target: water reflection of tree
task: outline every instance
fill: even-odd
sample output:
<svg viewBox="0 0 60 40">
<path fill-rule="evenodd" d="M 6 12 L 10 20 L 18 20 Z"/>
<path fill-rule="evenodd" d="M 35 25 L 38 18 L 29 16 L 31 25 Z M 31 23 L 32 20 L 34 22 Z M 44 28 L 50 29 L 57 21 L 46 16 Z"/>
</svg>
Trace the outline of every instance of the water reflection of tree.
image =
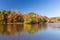
<svg viewBox="0 0 60 40">
<path fill-rule="evenodd" d="M 25 24 L 24 27 L 24 31 L 30 33 L 35 33 L 42 30 L 43 28 L 46 29 L 47 28 L 47 24 L 43 23 L 44 24 L 35 24 L 29 25 L 31 24 Z"/>
<path fill-rule="evenodd" d="M 19 33 L 21 33 L 23 30 L 24 25 L 22 24 L 14 24 L 13 27 L 13 32 L 14 34 Z"/>
<path fill-rule="evenodd" d="M 11 34 L 12 32 L 12 24 L 4 24 L 2 30 L 3 28 L 2 34 Z"/>
<path fill-rule="evenodd" d="M 4 24 L 0 24 L 0 33 L 4 32 L 3 31 L 3 28 Z"/>
<path fill-rule="evenodd" d="M 40 30 L 44 28 L 45 29 L 46 29 L 48 24 L 46 23 L 41 24 L 37 25 L 39 26 Z"/>
<path fill-rule="evenodd" d="M 26 32 L 32 34 L 42 30 L 43 28 L 46 29 L 47 28 L 47 24 L 43 23 L 44 24 L 31 24 L 33 25 L 29 24 L 0 24 L 0 33 L 5 34 L 12 35 L 10 34 L 15 34 L 23 32 Z"/>
<path fill-rule="evenodd" d="M 23 30 L 24 25 L 22 24 L 2 24 L 0 27 L 0 33 L 5 34 L 16 34 L 22 32 Z"/>
<path fill-rule="evenodd" d="M 37 24 L 35 25 L 25 24 L 24 27 L 24 31 L 30 33 L 34 33 L 38 31 L 38 25 Z"/>
<path fill-rule="evenodd" d="M 2 30 L 3 28 L 2 33 L 2 34 L 6 34 L 7 30 L 7 27 L 4 23 L 2 27 L 3 27 Z"/>
</svg>

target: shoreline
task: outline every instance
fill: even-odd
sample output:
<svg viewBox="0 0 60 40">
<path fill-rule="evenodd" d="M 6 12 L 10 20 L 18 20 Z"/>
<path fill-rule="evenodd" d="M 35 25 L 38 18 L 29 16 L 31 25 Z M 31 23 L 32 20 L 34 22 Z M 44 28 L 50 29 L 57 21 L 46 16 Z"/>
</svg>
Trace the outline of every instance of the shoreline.
<svg viewBox="0 0 60 40">
<path fill-rule="evenodd" d="M 0 23 L 1 24 L 27 24 L 25 23 Z M 60 23 L 46 23 L 49 24 L 60 24 Z M 41 24 L 43 24 L 42 22 Z"/>
<path fill-rule="evenodd" d="M 60 23 L 47 23 L 50 24 L 60 24 Z"/>
</svg>

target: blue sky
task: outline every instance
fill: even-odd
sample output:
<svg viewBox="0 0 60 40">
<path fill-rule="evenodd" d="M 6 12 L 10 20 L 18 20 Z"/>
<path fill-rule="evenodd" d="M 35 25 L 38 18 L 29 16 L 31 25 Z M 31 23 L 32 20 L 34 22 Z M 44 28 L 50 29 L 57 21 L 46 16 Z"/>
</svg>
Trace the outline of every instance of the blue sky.
<svg viewBox="0 0 60 40">
<path fill-rule="evenodd" d="M 58 16 L 60 16 L 60 0 L 0 0 L 0 10 L 17 10 L 21 12 L 22 13 L 34 12 L 40 15 L 51 17 Z"/>
</svg>

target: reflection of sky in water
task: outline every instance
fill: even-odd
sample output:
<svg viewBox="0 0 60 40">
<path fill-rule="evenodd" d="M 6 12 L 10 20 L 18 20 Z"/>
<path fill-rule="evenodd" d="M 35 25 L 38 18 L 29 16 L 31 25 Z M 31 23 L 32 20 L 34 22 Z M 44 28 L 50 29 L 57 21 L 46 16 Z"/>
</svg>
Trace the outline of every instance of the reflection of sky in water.
<svg viewBox="0 0 60 40">
<path fill-rule="evenodd" d="M 47 26 L 49 27 L 45 29 L 44 28 L 41 30 L 37 30 L 39 31 L 31 34 L 27 32 L 24 32 L 24 31 L 15 35 L 1 35 L 0 33 L 0 40 L 60 40 L 60 29 L 58 29 L 50 27 L 51 24 Z M 54 24 L 54 26 L 55 26 L 55 25 Z"/>
</svg>

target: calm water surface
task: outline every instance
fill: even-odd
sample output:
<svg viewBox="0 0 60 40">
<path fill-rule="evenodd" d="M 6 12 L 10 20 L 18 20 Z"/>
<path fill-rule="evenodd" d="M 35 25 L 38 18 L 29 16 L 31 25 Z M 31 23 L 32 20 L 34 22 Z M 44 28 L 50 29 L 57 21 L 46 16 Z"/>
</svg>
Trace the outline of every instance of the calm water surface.
<svg viewBox="0 0 60 40">
<path fill-rule="evenodd" d="M 34 25 L 24 24 L 0 24 L 0 40 L 60 40 L 60 24 L 38 24 L 40 25 L 36 24 Z"/>
</svg>

